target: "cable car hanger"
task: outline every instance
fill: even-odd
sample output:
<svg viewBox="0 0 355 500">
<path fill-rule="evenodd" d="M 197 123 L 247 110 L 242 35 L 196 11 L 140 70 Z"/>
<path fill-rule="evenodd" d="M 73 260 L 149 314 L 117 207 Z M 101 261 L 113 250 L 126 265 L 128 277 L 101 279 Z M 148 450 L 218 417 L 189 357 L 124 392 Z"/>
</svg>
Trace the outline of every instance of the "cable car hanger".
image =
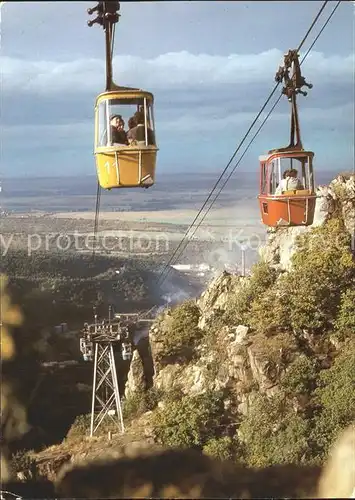
<svg viewBox="0 0 355 500">
<path fill-rule="evenodd" d="M 137 88 L 133 88 L 116 85 L 113 81 L 113 63 L 112 65 L 115 30 L 115 24 L 119 22 L 120 14 L 118 13 L 120 9 L 120 2 L 115 0 L 108 1 L 99 1 L 95 7 L 87 9 L 88 14 L 91 15 L 95 12 L 98 12 L 98 16 L 94 19 L 87 22 L 88 26 L 91 27 L 95 24 L 98 24 L 102 26 L 105 32 L 105 42 L 106 64 L 106 91 L 121 90 L 140 90 Z"/>
<path fill-rule="evenodd" d="M 282 94 L 287 96 L 291 106 L 290 142 L 288 146 L 269 151 L 269 153 L 287 151 L 292 150 L 299 151 L 303 150 L 303 147 L 301 137 L 296 95 L 299 94 L 306 96 L 307 92 L 301 90 L 304 85 L 310 89 L 314 86 L 311 84 L 307 83 L 301 72 L 299 60 L 298 50 L 290 50 L 284 56 L 284 66 L 280 66 L 275 76 L 275 81 L 279 83 L 284 82 L 284 86 L 282 90 Z M 293 69 L 292 77 L 290 77 L 290 70 Z"/>
<path fill-rule="evenodd" d="M 87 21 L 88 26 L 91 27 L 95 24 L 98 24 L 102 26 L 105 32 L 106 66 L 106 91 L 111 91 L 119 88 L 113 82 L 113 76 L 112 63 L 114 39 L 115 24 L 119 21 L 120 15 L 118 12 L 120 9 L 120 5 L 119 1 L 99 1 L 95 7 L 87 9 L 88 14 L 91 15 L 95 12 L 98 12 L 98 16 L 95 19 Z"/>
</svg>

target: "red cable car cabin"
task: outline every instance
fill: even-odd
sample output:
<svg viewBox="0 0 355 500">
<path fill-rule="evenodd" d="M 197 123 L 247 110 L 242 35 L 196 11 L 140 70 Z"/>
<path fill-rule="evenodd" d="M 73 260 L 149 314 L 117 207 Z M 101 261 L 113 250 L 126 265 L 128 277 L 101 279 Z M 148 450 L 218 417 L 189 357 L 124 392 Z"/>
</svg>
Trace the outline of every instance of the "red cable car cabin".
<svg viewBox="0 0 355 500">
<path fill-rule="evenodd" d="M 297 50 L 290 50 L 284 57 L 284 67 L 280 67 L 274 79 L 279 82 L 284 80 L 285 84 L 282 93 L 287 96 L 292 105 L 290 143 L 287 147 L 271 150 L 267 155 L 259 157 L 260 165 L 260 192 L 258 196 L 262 221 L 266 225 L 271 227 L 286 226 L 307 226 L 313 223 L 316 199 L 313 169 L 313 161 L 314 153 L 310 151 L 305 151 L 302 146 L 296 101 L 296 94 L 300 93 L 307 96 L 306 92 L 301 91 L 301 87 L 305 85 L 312 89 L 312 84 L 307 84 L 300 71 Z M 289 77 L 289 71 L 292 67 L 293 71 L 292 78 Z"/>
<path fill-rule="evenodd" d="M 309 151 L 287 151 L 271 152 L 267 155 L 259 157 L 260 163 L 260 193 L 258 197 L 262 219 L 262 221 L 265 225 L 273 227 L 282 226 L 296 226 L 309 225 L 313 223 L 315 205 L 316 197 L 314 189 L 313 162 L 314 153 Z M 292 169 L 296 169 L 298 173 L 299 184 L 298 189 L 291 189 L 281 190 L 281 183 L 284 177 L 284 173 Z"/>
</svg>

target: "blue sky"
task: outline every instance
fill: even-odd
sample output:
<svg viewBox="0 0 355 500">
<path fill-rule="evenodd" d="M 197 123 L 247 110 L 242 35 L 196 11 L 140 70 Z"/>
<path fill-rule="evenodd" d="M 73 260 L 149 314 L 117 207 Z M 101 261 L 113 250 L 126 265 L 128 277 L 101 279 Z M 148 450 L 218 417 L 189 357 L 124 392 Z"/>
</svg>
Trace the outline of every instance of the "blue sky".
<svg viewBox="0 0 355 500">
<path fill-rule="evenodd" d="M 321 5 L 321 1 L 229 2 L 218 1 L 196 2 L 177 1 L 173 2 L 122 2 L 120 21 L 116 28 L 114 71 L 116 83 L 141 87 L 154 93 L 157 136 L 160 147 L 158 165 L 159 171 L 221 171 L 275 84 L 274 76 L 286 51 L 298 45 Z M 1 148 L 0 175 L 10 176 L 91 174 L 95 172 L 93 154 L 93 108 L 96 95 L 104 90 L 104 32 L 99 26 L 87 27 L 88 15 L 85 10 L 95 2 L 6 2 L 1 8 L 1 45 L 0 60 L 1 92 Z M 299 97 L 301 123 L 304 146 L 316 152 L 315 165 L 318 169 L 351 168 L 353 163 L 354 135 L 354 7 L 351 2 L 343 2 L 302 67 L 306 80 L 314 84 L 307 97 Z M 259 156 L 271 148 L 287 145 L 289 135 L 289 104 L 284 97 L 240 165 L 240 170 L 256 170 Z M 330 1 L 317 26 L 321 25 L 336 3 Z M 306 50 L 318 31 L 312 33 L 305 46 Z"/>
</svg>

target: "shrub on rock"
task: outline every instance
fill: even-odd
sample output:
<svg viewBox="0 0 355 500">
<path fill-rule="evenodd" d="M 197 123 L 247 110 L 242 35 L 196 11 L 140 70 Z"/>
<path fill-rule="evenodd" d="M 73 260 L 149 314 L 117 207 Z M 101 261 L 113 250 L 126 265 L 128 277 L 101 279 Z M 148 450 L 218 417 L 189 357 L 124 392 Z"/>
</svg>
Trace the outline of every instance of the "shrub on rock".
<svg viewBox="0 0 355 500">
<path fill-rule="evenodd" d="M 186 396 L 179 400 L 166 400 L 164 405 L 156 411 L 152 419 L 152 424 L 154 431 L 156 440 L 164 446 L 197 448 L 200 449 L 212 438 L 222 434 L 221 420 L 223 416 L 224 410 L 223 402 L 219 393 L 208 392 L 203 394 L 191 397 Z"/>
<path fill-rule="evenodd" d="M 167 364 L 170 362 L 185 362 L 191 360 L 194 356 L 196 347 L 198 342 L 202 337 L 203 333 L 198 326 L 200 311 L 194 301 L 186 301 L 173 310 L 169 319 L 169 325 L 166 330 L 162 330 L 155 340 L 160 344 L 159 350 L 156 354 L 155 359 L 162 364 Z"/>
</svg>

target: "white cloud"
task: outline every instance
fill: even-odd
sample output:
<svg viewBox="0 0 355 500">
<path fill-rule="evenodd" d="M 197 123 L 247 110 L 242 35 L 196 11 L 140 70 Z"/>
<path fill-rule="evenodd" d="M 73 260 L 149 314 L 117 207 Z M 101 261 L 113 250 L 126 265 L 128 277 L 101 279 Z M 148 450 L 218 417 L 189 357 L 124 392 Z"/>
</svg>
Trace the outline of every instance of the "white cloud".
<svg viewBox="0 0 355 500">
<path fill-rule="evenodd" d="M 256 116 L 259 110 L 253 112 L 237 113 L 225 114 L 225 116 L 213 117 L 201 120 L 201 116 L 197 113 L 193 114 L 191 113 L 182 115 L 174 121 L 162 122 L 158 125 L 161 130 L 182 133 L 194 133 L 198 135 L 199 132 L 210 132 L 227 129 L 231 130 L 235 127 L 239 126 L 244 127 L 252 123 Z M 299 111 L 301 125 L 313 124 L 317 124 L 317 128 L 325 126 L 329 129 L 336 127 L 344 127 L 353 128 L 354 118 L 353 102 L 349 104 L 337 107 L 313 108 L 306 108 Z M 289 120 L 290 114 L 285 112 L 279 112 L 276 108 L 269 118 L 267 123 L 270 122 L 284 124 L 286 129 L 289 125 Z M 257 128 L 265 118 L 271 106 L 263 113 L 262 113 L 256 125 Z"/>
<path fill-rule="evenodd" d="M 198 138 L 201 133 L 214 135 L 219 132 L 227 131 L 229 134 L 240 127 L 248 127 L 254 119 L 258 111 L 241 113 L 232 113 L 206 119 L 203 108 L 198 108 L 189 113 L 184 113 L 173 120 L 163 118 L 156 123 L 158 137 L 167 133 L 175 133 L 179 136 L 192 134 Z M 25 125 L 25 136 L 26 148 L 36 149 L 41 146 L 52 147 L 60 145 L 85 144 L 89 141 L 93 144 L 94 138 L 94 120 L 67 124 L 33 125 Z M 337 128 L 352 130 L 354 121 L 353 103 L 342 106 L 330 108 L 306 108 L 300 110 L 301 128 L 316 125 L 318 129 L 325 128 L 329 130 Z M 18 125 L 2 126 L 2 140 L 4 149 L 18 142 Z M 280 125 L 287 130 L 289 126 L 289 113 L 281 112 L 276 108 L 267 121 L 266 126 L 270 123 Z M 261 115 L 252 133 L 256 130 L 266 116 L 267 112 Z"/>
<path fill-rule="evenodd" d="M 207 87 L 214 87 L 218 92 L 218 85 L 229 84 L 247 84 L 258 83 L 271 87 L 276 72 L 283 59 L 283 53 L 275 48 L 259 54 L 231 54 L 227 56 L 217 56 L 205 54 L 195 55 L 185 51 L 166 53 L 150 60 L 128 55 L 114 57 L 114 65 L 117 83 L 127 85 L 158 89 L 173 89 Z M 95 93 L 101 91 L 104 86 L 104 61 L 99 59 L 81 59 L 70 62 L 32 61 L 0 57 L 2 90 L 9 92 L 17 90 L 53 95 L 59 92 L 68 91 L 74 93 L 88 91 Z M 354 79 L 355 54 L 344 56 L 327 56 L 320 52 L 311 52 L 302 66 L 306 79 L 315 85 L 323 83 L 331 84 L 339 81 L 352 83 Z"/>
<path fill-rule="evenodd" d="M 35 125 L 26 125 L 24 128 L 24 138 L 21 139 L 21 146 L 26 145 L 26 149 L 36 149 L 42 147 L 48 148 L 62 146 L 72 147 L 74 145 L 87 144 L 88 141 L 94 143 L 94 121 L 90 121 L 65 124 Z M 10 147 L 15 147 L 18 142 L 19 135 L 18 132 L 18 125 L 12 125 L 10 126 L 2 126 L 1 138 L 4 151 Z"/>
</svg>

